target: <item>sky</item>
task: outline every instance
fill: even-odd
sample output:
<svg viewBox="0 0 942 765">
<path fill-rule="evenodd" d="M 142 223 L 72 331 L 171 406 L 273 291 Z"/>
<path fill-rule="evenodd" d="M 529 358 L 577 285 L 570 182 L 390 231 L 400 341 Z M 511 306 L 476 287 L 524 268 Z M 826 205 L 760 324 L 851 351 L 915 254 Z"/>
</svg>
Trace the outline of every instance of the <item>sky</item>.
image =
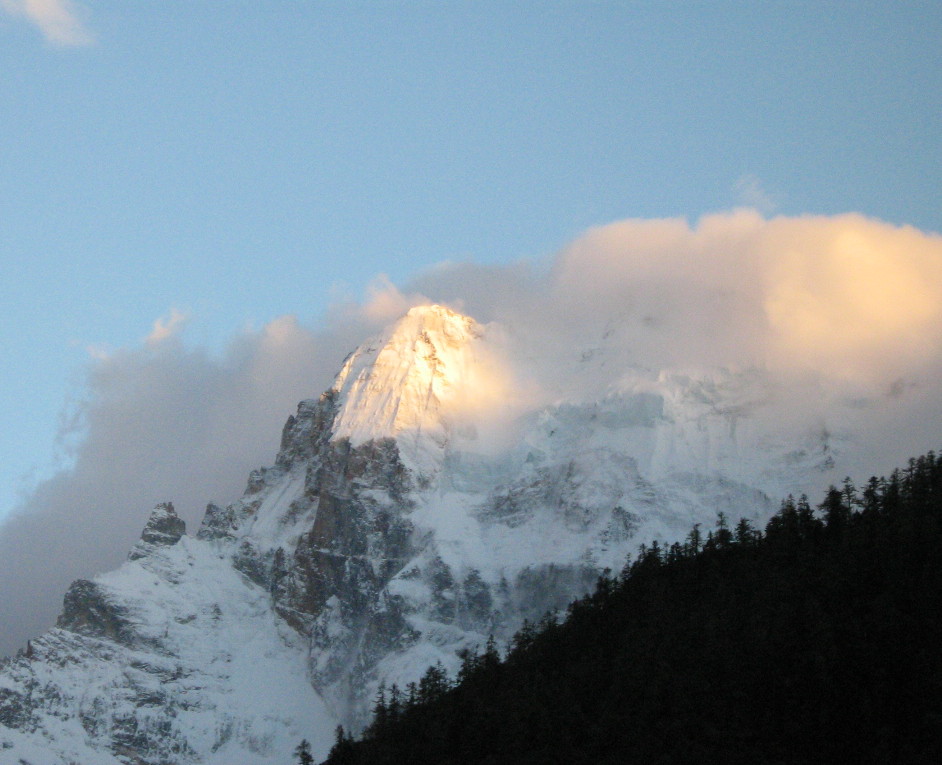
<svg viewBox="0 0 942 765">
<path fill-rule="evenodd" d="M 748 348 L 780 365 L 806 365 L 875 399 L 880 391 L 917 388 L 938 360 L 939 238 L 942 227 L 942 6 L 935 2 L 299 3 L 0 0 L 0 334 L 5 359 L 0 384 L 0 508 L 0 536 L 0 610 L 32 579 L 45 598 L 60 598 L 69 579 L 118 562 L 154 503 L 172 498 L 192 523 L 206 502 L 237 499 L 249 468 L 272 462 L 282 423 L 297 402 L 326 388 L 346 352 L 413 302 L 434 298 L 474 311 L 479 319 L 531 322 L 548 300 L 578 306 L 662 297 L 695 326 L 734 328 L 707 338 L 680 328 L 658 345 L 674 360 L 721 336 L 725 350 Z M 704 273 L 715 273 L 709 289 L 753 296 L 705 322 L 694 310 Z M 724 253 L 722 268 L 698 268 L 703 253 Z M 39 610 L 24 635 L 50 618 Z"/>
</svg>

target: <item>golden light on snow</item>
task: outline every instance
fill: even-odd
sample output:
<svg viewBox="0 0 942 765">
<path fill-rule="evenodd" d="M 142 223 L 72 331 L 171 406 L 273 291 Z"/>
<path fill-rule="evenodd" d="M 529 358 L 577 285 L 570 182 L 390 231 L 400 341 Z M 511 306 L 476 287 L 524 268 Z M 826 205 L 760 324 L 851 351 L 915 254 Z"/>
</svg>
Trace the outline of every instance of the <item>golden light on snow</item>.
<svg viewBox="0 0 942 765">
<path fill-rule="evenodd" d="M 507 425 L 521 404 L 520 386 L 514 385 L 512 370 L 500 353 L 500 327 L 485 327 L 441 305 L 422 305 L 411 308 L 406 315 L 347 359 L 333 386 L 342 404 L 334 426 L 334 437 L 349 438 L 354 445 L 376 438 L 397 437 L 404 463 L 426 475 L 438 471 L 442 447 L 456 438 L 473 451 L 477 445 L 491 450 L 504 444 Z M 488 333 L 488 342 L 479 341 Z"/>
</svg>

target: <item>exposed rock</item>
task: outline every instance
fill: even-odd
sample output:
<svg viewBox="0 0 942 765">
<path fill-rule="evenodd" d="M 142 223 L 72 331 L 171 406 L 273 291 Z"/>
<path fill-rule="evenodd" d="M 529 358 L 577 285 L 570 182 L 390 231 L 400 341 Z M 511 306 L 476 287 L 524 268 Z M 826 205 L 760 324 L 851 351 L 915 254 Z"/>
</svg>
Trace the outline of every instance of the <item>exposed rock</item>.
<svg viewBox="0 0 942 765">
<path fill-rule="evenodd" d="M 62 614 L 57 618 L 57 627 L 87 636 L 110 640 L 125 644 L 129 643 L 134 634 L 132 625 L 128 622 L 124 610 L 118 605 L 110 601 L 99 585 L 89 580 L 76 580 L 69 588 L 64 598 Z"/>
<path fill-rule="evenodd" d="M 237 528 L 236 518 L 232 506 L 224 508 L 210 502 L 206 508 L 200 527 L 197 533 L 197 538 L 202 540 L 219 539 L 232 539 Z M 253 476 L 257 475 L 259 471 L 253 471 Z"/>
<path fill-rule="evenodd" d="M 132 548 L 128 556 L 129 560 L 135 560 L 149 554 L 156 547 L 175 545 L 185 534 L 185 522 L 176 514 L 172 502 L 157 504 L 152 511 L 142 532 L 140 540 Z"/>
</svg>

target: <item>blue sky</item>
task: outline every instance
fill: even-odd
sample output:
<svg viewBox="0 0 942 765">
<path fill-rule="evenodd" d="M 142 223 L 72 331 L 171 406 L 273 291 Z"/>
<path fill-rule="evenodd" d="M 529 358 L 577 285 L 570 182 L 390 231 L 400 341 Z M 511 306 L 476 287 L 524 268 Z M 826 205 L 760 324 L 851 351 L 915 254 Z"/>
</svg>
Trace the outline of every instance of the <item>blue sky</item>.
<svg viewBox="0 0 942 765">
<path fill-rule="evenodd" d="M 942 232 L 942 5 L 936 2 L 352 3 L 35 2 L 31 18 L 19 0 L 0 3 L 0 330 L 4 360 L 0 388 L 0 515 L 55 465 L 55 437 L 70 400 L 83 398 L 92 353 L 139 347 L 157 319 L 175 309 L 188 316 L 186 343 L 219 354 L 239 333 L 287 313 L 316 328 L 333 302 L 359 297 L 379 273 L 399 284 L 443 260 L 496 264 L 549 256 L 590 226 L 629 217 L 698 216 L 747 204 L 768 215 L 853 212 L 931 232 Z"/>
</svg>

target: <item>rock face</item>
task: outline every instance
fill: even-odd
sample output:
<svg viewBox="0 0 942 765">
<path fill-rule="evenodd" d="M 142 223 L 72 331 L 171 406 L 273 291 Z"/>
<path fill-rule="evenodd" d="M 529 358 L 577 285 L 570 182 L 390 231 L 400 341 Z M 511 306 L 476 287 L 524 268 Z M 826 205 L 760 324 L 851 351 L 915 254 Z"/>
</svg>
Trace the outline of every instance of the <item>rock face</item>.
<svg viewBox="0 0 942 765">
<path fill-rule="evenodd" d="M 302 737 L 324 755 L 338 722 L 355 729 L 364 723 L 379 682 L 403 686 L 439 660 L 454 673 L 460 651 L 494 638 L 506 641 L 525 619 L 536 620 L 590 589 L 601 570 L 619 568 L 642 541 L 683 538 L 694 523 L 713 525 L 717 511 L 754 518 L 771 512 L 781 491 L 826 470 L 835 439 L 817 432 L 773 437 L 749 419 L 762 382 L 724 371 L 700 379 L 671 373 L 644 373 L 593 401 L 562 401 L 524 413 L 516 424 L 517 437 L 495 449 L 468 418 L 484 391 L 490 329 L 440 306 L 422 306 L 348 357 L 333 387 L 318 399 L 303 401 L 286 423 L 275 465 L 251 473 L 242 499 L 226 507 L 209 504 L 196 537 L 189 537 L 170 503 L 157 505 L 121 569 L 70 586 L 56 628 L 31 643 L 30 652 L 0 664 L 0 760 L 35 765 L 285 763 Z"/>
<path fill-rule="evenodd" d="M 100 586 L 94 582 L 86 580 L 76 580 L 69 588 L 64 598 L 63 610 L 57 621 L 57 627 L 81 635 L 123 643 L 133 639 L 134 634 L 132 626 L 128 621 L 121 606 L 111 601 Z"/>
<path fill-rule="evenodd" d="M 133 547 L 128 556 L 129 561 L 148 555 L 155 547 L 175 545 L 185 533 L 185 522 L 178 517 L 171 502 L 159 504 L 154 508 L 141 535 L 140 541 Z"/>
</svg>

